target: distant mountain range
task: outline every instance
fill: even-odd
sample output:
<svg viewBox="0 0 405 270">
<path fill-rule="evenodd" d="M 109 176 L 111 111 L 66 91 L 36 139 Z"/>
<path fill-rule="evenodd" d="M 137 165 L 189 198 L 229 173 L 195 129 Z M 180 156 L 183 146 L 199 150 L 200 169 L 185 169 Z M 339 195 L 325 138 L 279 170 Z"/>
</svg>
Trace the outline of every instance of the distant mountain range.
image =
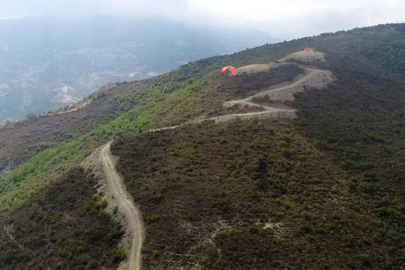
<svg viewBox="0 0 405 270">
<path fill-rule="evenodd" d="M 40 16 L 0 21 L 0 91 L 0 122 L 22 119 L 29 113 L 40 113 L 70 105 L 93 92 L 108 82 L 123 81 L 131 81 L 151 77 L 171 70 L 191 61 L 215 55 L 227 54 L 275 40 L 263 33 L 234 29 L 204 29 L 192 28 L 176 23 L 153 19 L 127 19 L 108 17 L 98 17 L 74 19 L 70 18 L 52 18 Z"/>
</svg>

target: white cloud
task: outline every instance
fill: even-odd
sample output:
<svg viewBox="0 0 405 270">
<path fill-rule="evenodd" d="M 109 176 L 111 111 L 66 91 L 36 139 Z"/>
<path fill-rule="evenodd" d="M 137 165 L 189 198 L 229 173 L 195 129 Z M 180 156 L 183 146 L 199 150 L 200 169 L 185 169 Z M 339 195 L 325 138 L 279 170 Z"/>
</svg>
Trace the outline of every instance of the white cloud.
<svg viewBox="0 0 405 270">
<path fill-rule="evenodd" d="M 66 15 L 75 14 L 98 14 L 156 16 L 191 24 L 208 25 L 221 25 L 231 27 L 253 28 L 265 31 L 276 37 L 287 39 L 316 34 L 328 31 L 334 31 L 382 23 L 401 22 L 405 21 L 405 0 L 399 0 L 282 0 L 246 0 L 242 1 L 236 0 L 38 0 L 34 1 L 30 0 L 0 0 L 0 17 L 7 17 L 25 14 L 62 14 Z"/>
<path fill-rule="evenodd" d="M 272 1 L 255 0 L 241 1 L 223 0 L 219 2 L 212 0 L 192 0 L 191 2 L 195 12 L 209 14 L 210 21 L 217 23 L 223 23 L 227 25 L 248 26 L 267 32 L 279 38 L 287 39 L 318 34 L 322 32 L 327 32 L 350 29 L 356 27 L 360 27 L 384 23 L 405 22 L 405 0 L 387 0 L 383 1 L 371 0 L 341 0 L 337 1 L 307 0 L 294 0 Z"/>
</svg>

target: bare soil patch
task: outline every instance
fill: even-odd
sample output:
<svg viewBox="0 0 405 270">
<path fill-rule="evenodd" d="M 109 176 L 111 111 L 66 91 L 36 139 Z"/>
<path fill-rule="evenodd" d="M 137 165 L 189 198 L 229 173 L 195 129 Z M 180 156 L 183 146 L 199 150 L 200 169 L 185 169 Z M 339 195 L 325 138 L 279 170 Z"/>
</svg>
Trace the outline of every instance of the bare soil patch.
<svg viewBox="0 0 405 270">
<path fill-rule="evenodd" d="M 312 63 L 321 62 L 326 62 L 325 55 L 323 52 L 315 51 L 309 51 L 311 52 L 303 51 L 299 51 L 301 52 L 296 52 L 288 55 L 280 60 L 282 62 L 283 62 L 291 60 L 296 60 L 304 62 Z"/>
</svg>

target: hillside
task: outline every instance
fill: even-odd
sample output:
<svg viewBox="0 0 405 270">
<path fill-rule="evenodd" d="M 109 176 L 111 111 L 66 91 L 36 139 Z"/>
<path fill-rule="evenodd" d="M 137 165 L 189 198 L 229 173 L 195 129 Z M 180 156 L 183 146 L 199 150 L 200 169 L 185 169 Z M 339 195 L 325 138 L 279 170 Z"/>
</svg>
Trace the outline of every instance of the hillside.
<svg viewBox="0 0 405 270">
<path fill-rule="evenodd" d="M 90 176 L 86 176 L 81 168 L 76 168 L 45 190 L 42 194 L 34 197 L 21 208 L 7 218 L 2 220 L 0 226 L 0 236 L 1 242 L 0 251 L 0 269 L 45 269 L 50 266 L 73 269 L 80 269 L 87 268 L 94 269 L 100 266 L 116 268 L 118 264 L 126 255 L 118 248 L 118 244 L 123 234 L 121 227 L 113 222 L 110 215 L 105 211 L 107 203 L 100 197 L 95 195 L 95 186 L 97 182 Z"/>
<path fill-rule="evenodd" d="M 168 131 L 123 137 L 114 144 L 113 153 L 121 157 L 118 170 L 124 174 L 125 181 L 136 202 L 140 205 L 147 228 L 143 253 L 143 266 L 147 269 L 161 264 L 166 270 L 170 266 L 184 266 L 188 269 L 195 265 L 201 264 L 213 269 L 246 269 L 252 266 L 256 269 L 284 268 L 290 266 L 309 268 L 321 265 L 333 266 L 351 258 L 337 257 L 334 253 L 348 249 L 350 239 L 341 241 L 344 236 L 340 231 L 344 228 L 351 237 L 361 240 L 364 236 L 357 229 L 369 226 L 372 221 L 367 224 L 351 214 L 364 214 L 345 192 L 343 180 L 348 176 L 338 167 L 334 167 L 328 158 L 297 134 L 292 125 L 284 121 L 249 120 L 242 122 L 232 122 L 228 124 L 217 124 L 207 123 Z M 350 214 L 341 208 L 356 211 Z M 332 186 L 337 191 L 332 193 Z"/>
<path fill-rule="evenodd" d="M 127 221 L 126 217 L 109 192 L 106 180 L 97 165 L 91 165 L 86 174 L 76 167 L 89 155 L 113 139 L 111 150 L 118 159 L 116 169 L 122 176 L 125 186 L 141 213 L 145 231 L 141 253 L 142 269 L 281 269 L 289 268 L 396 269 L 404 265 L 405 232 L 402 225 L 405 220 L 404 194 L 405 104 L 404 50 L 405 24 L 358 29 L 263 46 L 230 55 L 214 57 L 190 63 L 172 72 L 150 79 L 117 85 L 94 94 L 86 105 L 71 112 L 43 116 L 0 128 L 0 215 L 3 230 L 1 235 L 9 244 L 4 250 L 18 250 L 24 260 L 4 255 L 0 257 L 0 263 L 13 269 L 24 268 L 21 262 L 37 265 L 55 260 L 63 268 L 81 265 L 78 269 L 89 268 L 90 258 L 106 268 L 114 268 L 121 260 L 128 261 L 133 254 L 129 247 L 135 237 L 126 227 L 112 226 L 110 231 L 101 225 Z M 53 253 L 49 250 L 63 248 L 66 242 L 54 241 L 53 235 L 68 233 L 55 229 L 51 235 L 39 227 L 44 248 L 36 250 L 24 250 L 32 237 L 26 233 L 18 234 L 15 229 L 29 223 L 30 216 L 21 214 L 41 205 L 45 210 L 43 220 L 52 220 L 55 209 L 72 217 L 78 214 L 63 201 L 53 200 L 55 186 L 68 185 L 71 190 L 81 182 L 71 179 L 85 179 L 98 188 L 99 196 L 94 188 L 77 194 L 77 211 L 90 205 L 103 213 L 94 217 L 90 210 L 80 217 L 94 226 L 101 226 L 106 235 L 117 235 L 111 246 L 102 246 L 94 253 L 89 252 L 93 239 L 79 238 L 82 249 L 68 248 L 68 252 Z M 221 77 L 218 70 L 225 65 L 233 65 L 243 72 L 238 77 Z M 88 228 L 70 226 L 66 230 L 85 236 Z M 66 253 L 87 259 L 83 261 L 65 261 Z M 314 47 L 316 51 L 303 55 L 304 47 Z"/>
<path fill-rule="evenodd" d="M 230 53 L 272 41 L 274 40 L 261 32 L 247 32 L 236 29 L 204 29 L 188 27 L 173 22 L 155 19 L 137 19 L 100 16 L 87 18 L 49 17 L 34 16 L 25 18 L 0 21 L 0 31 L 2 35 L 0 42 L 0 56 L 1 60 L 0 75 L 0 123 L 22 119 L 30 113 L 41 113 L 69 106 L 92 93 L 108 82 L 120 82 L 147 78 L 173 70 L 187 62 L 215 55 Z"/>
</svg>

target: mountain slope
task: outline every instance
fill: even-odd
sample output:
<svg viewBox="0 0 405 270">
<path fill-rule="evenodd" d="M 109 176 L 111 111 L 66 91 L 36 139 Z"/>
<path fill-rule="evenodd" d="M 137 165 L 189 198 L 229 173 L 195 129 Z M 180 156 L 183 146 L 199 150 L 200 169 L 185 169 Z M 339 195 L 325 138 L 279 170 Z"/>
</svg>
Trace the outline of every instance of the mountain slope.
<svg viewBox="0 0 405 270">
<path fill-rule="evenodd" d="M 348 177 L 343 170 L 334 166 L 330 158 L 317 151 L 296 132 L 290 123 L 283 121 L 250 120 L 215 125 L 211 123 L 140 135 L 123 137 L 114 144 L 114 155 L 120 156 L 119 169 L 124 175 L 129 190 L 140 205 L 146 225 L 143 265 L 145 269 L 160 265 L 166 269 L 170 266 L 185 267 L 189 269 L 198 264 L 216 269 L 264 269 L 292 267 L 312 268 L 317 266 L 336 267 L 367 251 L 359 249 L 358 254 L 335 255 L 340 251 L 350 248 L 350 242 L 354 239 L 361 241 L 367 237 L 361 230 L 367 228 L 372 230 L 377 222 L 371 218 L 360 219 L 364 212 L 345 191 L 344 180 Z M 361 262 L 355 260 L 355 266 L 361 266 Z"/>
<path fill-rule="evenodd" d="M 93 269 L 102 266 L 112 269 L 116 268 L 123 258 L 117 246 L 123 235 L 121 227 L 112 221 L 110 216 L 105 210 L 107 203 L 99 196 L 95 196 L 96 191 L 94 187 L 97 181 L 90 176 L 86 176 L 83 170 L 76 168 L 63 177 L 54 185 L 48 188 L 40 195 L 33 198 L 22 207 L 0 223 L 0 237 L 1 241 L 0 250 L 0 269 L 45 269 L 51 266 L 56 267 L 74 269 Z"/>
<path fill-rule="evenodd" d="M 140 205 L 146 228 L 143 256 L 143 268 L 176 266 L 224 269 L 314 268 L 319 267 L 390 269 L 404 265 L 403 248 L 405 237 L 402 224 L 405 217 L 403 176 L 404 124 L 403 104 L 405 100 L 404 81 L 400 58 L 392 58 L 389 65 L 377 57 L 369 57 L 371 52 L 382 50 L 380 40 L 392 40 L 385 44 L 386 56 L 401 41 L 405 38 L 404 24 L 352 30 L 260 47 L 231 55 L 210 58 L 185 65 L 173 72 L 149 80 L 119 85 L 97 96 L 109 105 L 99 111 L 110 115 L 85 128 L 79 128 L 75 137 L 62 137 L 48 149 L 21 153 L 21 160 L 28 161 L 0 179 L 0 211 L 3 221 L 26 207 L 26 202 L 40 194 L 61 175 L 65 175 L 98 147 L 116 138 L 111 151 L 120 157 L 118 168 L 131 194 Z M 265 109 L 258 106 L 222 106 L 226 102 L 245 99 L 259 93 L 290 84 L 304 76 L 302 67 L 331 71 L 334 81 L 326 81 L 323 90 L 304 83 L 292 99 L 280 99 L 271 95 L 250 101 L 265 106 L 282 106 L 298 110 L 295 120 L 266 118 L 220 123 L 201 123 L 202 119 L 249 113 L 256 115 Z M 289 59 L 287 64 L 257 73 L 243 74 L 237 78 L 219 76 L 218 69 L 225 65 L 244 66 L 252 64 L 265 64 L 301 50 L 305 47 L 312 47 L 325 54 L 325 61 L 308 61 Z M 47 128 L 46 120 L 58 117 L 48 115 L 0 129 L 17 134 L 32 124 L 25 137 L 31 146 L 39 145 L 41 141 L 35 134 L 33 123 L 43 123 L 42 130 Z M 97 98 L 89 106 L 58 116 L 60 123 L 74 125 L 75 118 L 96 104 Z M 1 145 L 12 151 L 19 146 L 1 135 Z M 149 132 L 153 129 L 183 125 L 175 129 Z M 109 106 L 122 109 L 116 116 L 109 112 Z M 7 161 L 7 152 L 2 152 L 1 163 Z M 370 53 L 365 54 L 359 47 L 366 47 Z"/>
</svg>

